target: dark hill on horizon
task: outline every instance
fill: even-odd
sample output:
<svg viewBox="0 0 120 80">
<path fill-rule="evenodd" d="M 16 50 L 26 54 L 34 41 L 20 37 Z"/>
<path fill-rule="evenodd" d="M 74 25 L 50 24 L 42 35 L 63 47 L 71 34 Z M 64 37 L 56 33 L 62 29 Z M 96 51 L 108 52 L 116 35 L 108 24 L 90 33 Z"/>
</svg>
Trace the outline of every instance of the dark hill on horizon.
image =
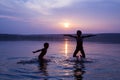
<svg viewBox="0 0 120 80">
<path fill-rule="evenodd" d="M 0 41 L 58 41 L 71 40 L 71 41 L 74 40 L 74 39 L 64 36 L 64 34 L 46 34 L 32 35 L 26 35 L 12 34 L 0 34 Z M 101 34 L 95 34 L 96 36 L 84 39 L 86 40 L 84 41 L 98 42 L 106 42 L 110 43 L 108 42 L 116 43 L 120 43 L 120 33 L 103 33 Z M 88 34 L 83 34 L 86 35 Z"/>
</svg>

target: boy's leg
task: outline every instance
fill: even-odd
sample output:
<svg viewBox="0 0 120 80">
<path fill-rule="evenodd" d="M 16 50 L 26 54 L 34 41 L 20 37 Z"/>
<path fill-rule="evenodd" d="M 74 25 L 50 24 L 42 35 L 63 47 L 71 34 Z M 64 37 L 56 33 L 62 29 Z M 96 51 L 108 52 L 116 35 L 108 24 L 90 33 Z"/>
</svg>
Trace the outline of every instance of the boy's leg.
<svg viewBox="0 0 120 80">
<path fill-rule="evenodd" d="M 76 57 L 76 53 L 77 54 L 79 50 L 77 49 L 76 49 L 73 54 L 73 57 Z"/>
<path fill-rule="evenodd" d="M 80 50 L 83 58 L 86 58 L 85 54 L 84 49 L 82 49 Z"/>
</svg>

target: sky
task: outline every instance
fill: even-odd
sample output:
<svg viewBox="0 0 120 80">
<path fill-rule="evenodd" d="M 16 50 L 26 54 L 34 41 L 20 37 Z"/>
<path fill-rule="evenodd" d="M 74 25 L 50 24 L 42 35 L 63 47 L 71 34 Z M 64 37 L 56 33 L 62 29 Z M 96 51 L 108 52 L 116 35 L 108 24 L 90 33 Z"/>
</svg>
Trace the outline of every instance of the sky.
<svg viewBox="0 0 120 80">
<path fill-rule="evenodd" d="M 76 30 L 80 30 L 84 33 L 120 33 L 120 0 L 0 0 L 0 34 L 61 34 L 72 33 L 76 33 Z M 68 25 L 67 27 L 64 25 Z"/>
</svg>

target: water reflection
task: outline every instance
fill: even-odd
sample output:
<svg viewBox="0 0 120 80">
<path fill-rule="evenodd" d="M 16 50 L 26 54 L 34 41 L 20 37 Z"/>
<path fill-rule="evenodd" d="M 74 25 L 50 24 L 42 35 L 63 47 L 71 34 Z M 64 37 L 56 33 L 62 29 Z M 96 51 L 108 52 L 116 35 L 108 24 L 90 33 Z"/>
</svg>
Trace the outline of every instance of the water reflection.
<svg viewBox="0 0 120 80">
<path fill-rule="evenodd" d="M 42 60 L 39 62 L 39 66 L 38 67 L 40 71 L 42 74 L 42 76 L 47 77 L 48 75 L 49 77 L 47 70 L 47 64 L 46 60 L 42 59 L 44 60 Z M 49 79 L 45 78 L 44 80 L 48 80 Z"/>
<path fill-rule="evenodd" d="M 64 54 L 65 52 L 65 57 L 68 58 L 68 42 L 69 41 L 65 40 L 65 49 Z"/>
<path fill-rule="evenodd" d="M 85 67 L 83 63 L 78 61 L 76 61 L 74 65 L 74 76 L 75 80 L 82 80 L 83 78 L 83 74 L 85 73 L 84 69 Z"/>
</svg>

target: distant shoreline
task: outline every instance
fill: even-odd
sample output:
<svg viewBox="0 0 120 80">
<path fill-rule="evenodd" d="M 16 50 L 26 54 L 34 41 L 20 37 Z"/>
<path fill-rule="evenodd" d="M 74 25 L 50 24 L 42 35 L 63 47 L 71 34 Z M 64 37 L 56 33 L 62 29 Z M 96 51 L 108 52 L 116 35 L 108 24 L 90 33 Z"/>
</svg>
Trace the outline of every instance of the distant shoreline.
<svg viewBox="0 0 120 80">
<path fill-rule="evenodd" d="M 35 34 L 25 35 L 21 34 L 23 35 L 19 34 L 0 34 L 0 41 L 45 41 L 43 40 L 52 41 L 58 41 L 71 40 L 69 41 L 75 40 L 68 37 L 65 37 L 64 34 Z M 95 34 L 96 36 L 85 39 L 85 41 L 98 42 L 107 42 L 120 43 L 120 33 L 101 33 L 99 34 Z M 86 35 L 88 34 L 84 34 L 82 35 Z"/>
</svg>

